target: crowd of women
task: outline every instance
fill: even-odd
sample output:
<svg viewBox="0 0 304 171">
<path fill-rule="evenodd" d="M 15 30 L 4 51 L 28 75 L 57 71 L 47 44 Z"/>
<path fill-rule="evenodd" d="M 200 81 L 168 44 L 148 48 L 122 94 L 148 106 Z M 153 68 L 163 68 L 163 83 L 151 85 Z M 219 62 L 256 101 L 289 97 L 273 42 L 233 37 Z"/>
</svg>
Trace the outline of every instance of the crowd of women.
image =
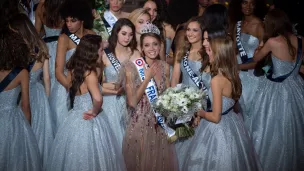
<svg viewBox="0 0 304 171">
<path fill-rule="evenodd" d="M 229 4 L 222 5 L 210 0 L 147 0 L 143 6 L 129 13 L 122 10 L 125 0 L 108 0 L 108 8 L 104 11 L 99 7 L 106 2 L 98 0 L 40 0 L 34 11 L 29 1 L 4 0 L 0 7 L 0 171 L 126 171 L 189 171 L 214 170 L 243 171 L 247 170 L 284 171 L 304 171 L 304 86 L 303 41 L 300 35 L 296 35 L 285 12 L 276 8 L 268 10 L 264 0 L 231 0 Z M 191 125 L 195 130 L 195 135 L 187 139 L 180 139 L 173 143 L 168 142 L 168 137 L 156 116 L 149 93 L 161 94 L 169 87 L 174 87 L 179 83 L 207 91 L 207 108 L 194 113 Z"/>
</svg>

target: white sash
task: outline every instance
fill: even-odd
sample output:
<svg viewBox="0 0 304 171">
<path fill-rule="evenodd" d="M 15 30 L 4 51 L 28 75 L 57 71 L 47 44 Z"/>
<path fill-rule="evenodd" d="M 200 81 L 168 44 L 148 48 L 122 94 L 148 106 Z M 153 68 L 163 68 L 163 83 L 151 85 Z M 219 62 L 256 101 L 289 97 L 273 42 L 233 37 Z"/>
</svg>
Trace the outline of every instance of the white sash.
<svg viewBox="0 0 304 171">
<path fill-rule="evenodd" d="M 107 31 L 110 35 L 111 33 L 113 28 L 115 23 L 116 23 L 118 19 L 109 11 L 111 10 L 108 10 L 104 12 L 104 16 L 103 16 L 109 26 L 109 27 L 106 26 Z"/>
<path fill-rule="evenodd" d="M 149 82 L 145 90 L 145 94 L 146 94 L 149 100 L 151 107 L 152 107 L 153 102 L 155 102 L 158 98 L 158 96 L 157 87 L 153 78 L 149 81 Z M 167 126 L 167 125 L 164 120 L 164 117 L 160 114 L 153 110 L 153 112 L 157 120 L 157 122 L 165 131 L 168 136 L 169 137 L 170 137 L 174 136 L 175 132 L 174 130 Z M 146 64 L 143 58 L 137 58 L 137 59 L 133 61 L 138 71 L 141 81 L 142 81 L 145 79 L 144 68 L 146 65 Z"/>
</svg>

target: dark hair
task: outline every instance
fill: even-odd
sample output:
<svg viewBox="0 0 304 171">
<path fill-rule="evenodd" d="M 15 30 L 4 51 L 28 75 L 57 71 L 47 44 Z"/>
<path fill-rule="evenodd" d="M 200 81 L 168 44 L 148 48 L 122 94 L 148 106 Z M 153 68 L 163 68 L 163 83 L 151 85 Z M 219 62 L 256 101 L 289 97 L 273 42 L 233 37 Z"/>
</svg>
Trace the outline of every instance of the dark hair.
<svg viewBox="0 0 304 171">
<path fill-rule="evenodd" d="M 198 2 L 197 0 L 170 0 L 168 7 L 168 23 L 171 24 L 174 29 L 176 29 L 178 25 L 186 22 L 191 18 L 198 15 L 198 11 L 199 7 Z"/>
<path fill-rule="evenodd" d="M 62 19 L 60 15 L 60 8 L 64 1 L 65 0 L 45 0 L 44 4 L 44 8 L 45 10 L 43 15 L 46 21 L 46 25 L 52 27 L 56 27 L 60 26 Z"/>
<path fill-rule="evenodd" d="M 140 39 L 140 45 L 142 49 L 143 47 L 143 42 L 144 38 L 148 37 L 152 37 L 156 39 L 157 39 L 157 42 L 158 40 L 160 47 L 162 42 L 160 35 L 150 32 L 149 33 L 145 33 L 141 34 Z M 158 55 L 157 59 L 160 59 L 160 56 Z M 144 52 L 143 53 L 144 55 Z"/>
<path fill-rule="evenodd" d="M 218 28 L 223 28 L 226 30 L 228 30 L 229 26 L 229 21 L 228 12 L 227 8 L 223 5 L 219 4 L 215 4 L 208 6 L 205 10 L 203 14 L 199 19 L 202 25 L 207 28 L 217 29 Z"/>
<path fill-rule="evenodd" d="M 21 13 L 20 13 L 11 18 L 11 19 L 9 23 L 10 28 L 17 31 L 21 36 L 24 40 L 28 46 L 29 49 L 32 57 L 36 60 L 42 63 L 44 59 L 48 59 L 49 57 L 48 50 L 46 45 L 42 40 L 38 34 L 35 28 L 30 20 L 25 14 Z"/>
<path fill-rule="evenodd" d="M 224 27 L 219 27 L 215 29 L 213 28 L 208 28 L 208 27 L 204 29 L 203 32 L 207 31 L 206 32 L 208 33 L 208 40 L 211 41 L 213 39 L 220 38 L 224 38 L 228 35 L 227 30 L 224 29 Z"/>
<path fill-rule="evenodd" d="M 71 72 L 72 76 L 72 85 L 70 89 L 71 108 L 72 107 L 73 108 L 74 99 L 77 92 L 77 91 L 81 92 L 80 87 L 83 82 L 84 82 L 85 78 L 86 77 L 85 72 L 89 71 L 90 72 L 92 71 L 97 72 L 96 68 L 100 66 L 97 62 L 97 61 L 99 57 L 98 51 L 102 40 L 101 36 L 88 34 L 82 37 L 79 44 L 76 48 L 75 52 L 71 57 L 67 64 L 67 69 Z"/>
<path fill-rule="evenodd" d="M 1 53 L 0 62 L 0 71 L 6 70 L 10 70 L 16 67 L 18 67 L 27 68 L 27 67 L 30 62 L 30 56 L 29 58 L 30 53 L 29 49 L 27 45 L 24 41 L 21 35 L 8 28 L 7 29 L 3 29 L 0 33 L 0 55 Z"/>
<path fill-rule="evenodd" d="M 242 20 L 244 15 L 241 9 L 242 9 L 241 5 L 244 0 L 231 0 L 230 5 L 229 3 L 228 13 L 230 18 L 230 22 L 231 26 L 235 26 L 236 22 Z M 264 17 L 268 10 L 266 5 L 265 0 L 255 0 L 255 5 L 254 9 L 253 14 L 260 19 L 263 20 Z"/>
<path fill-rule="evenodd" d="M 110 36 L 108 41 L 109 43 L 109 49 L 115 56 L 115 49 L 117 44 L 118 38 L 118 34 L 124 25 L 125 26 L 130 27 L 132 29 L 133 37 L 130 43 L 129 42 L 129 46 L 133 54 L 134 51 L 137 47 L 137 43 L 135 37 L 135 27 L 133 23 L 128 19 L 124 18 L 120 18 L 115 24 L 112 30 L 112 32 Z"/>
<path fill-rule="evenodd" d="M 18 8 L 19 4 L 19 0 L 1 0 L 0 3 L 0 31 L 7 28 L 4 28 L 8 26 L 8 22 L 12 16 L 19 13 L 19 9 Z"/>
<path fill-rule="evenodd" d="M 61 17 L 64 19 L 68 18 L 66 17 L 76 18 L 84 22 L 84 28 L 89 29 L 91 29 L 93 26 L 93 22 L 94 18 L 92 13 L 92 9 L 86 0 L 66 0 L 63 4 L 60 10 Z"/>
</svg>

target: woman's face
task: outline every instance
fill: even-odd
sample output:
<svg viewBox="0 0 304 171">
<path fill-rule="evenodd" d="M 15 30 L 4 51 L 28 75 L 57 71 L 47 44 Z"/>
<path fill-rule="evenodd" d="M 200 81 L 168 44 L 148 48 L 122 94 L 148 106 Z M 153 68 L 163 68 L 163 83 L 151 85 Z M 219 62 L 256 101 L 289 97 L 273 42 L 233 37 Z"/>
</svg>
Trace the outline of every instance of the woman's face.
<svg viewBox="0 0 304 171">
<path fill-rule="evenodd" d="M 199 23 L 195 21 L 196 22 L 190 22 L 187 28 L 186 33 L 187 38 L 189 42 L 189 43 L 193 44 L 194 43 L 201 42 L 202 36 L 202 30 L 201 32 L 200 24 Z"/>
<path fill-rule="evenodd" d="M 151 17 L 151 21 L 153 22 L 156 18 L 158 13 L 157 12 L 157 6 L 155 2 L 151 1 L 147 1 L 144 5 L 144 6 L 143 8 L 147 10 Z"/>
<path fill-rule="evenodd" d="M 214 60 L 212 50 L 210 46 L 210 44 L 207 31 L 205 31 L 203 37 L 203 45 L 207 54 L 209 55 L 209 61 L 211 64 Z"/>
<path fill-rule="evenodd" d="M 147 24 L 145 23 L 150 23 L 151 21 L 150 16 L 146 14 L 142 14 L 144 15 L 139 16 L 136 21 L 135 25 L 136 33 L 141 34 L 140 32 L 142 27 L 142 25 Z"/>
<path fill-rule="evenodd" d="M 255 0 L 243 0 L 241 5 L 242 13 L 246 16 L 252 15 L 254 11 L 255 5 Z"/>
<path fill-rule="evenodd" d="M 78 20 L 77 18 L 67 17 L 65 20 L 66 25 L 68 29 L 71 33 L 76 33 L 83 25 L 83 21 Z"/>
<path fill-rule="evenodd" d="M 159 55 L 161 46 L 159 41 L 155 38 L 150 36 L 148 36 L 143 39 L 143 46 L 142 48 L 144 55 L 145 53 L 145 57 L 147 57 L 151 59 L 156 59 Z"/>
<path fill-rule="evenodd" d="M 133 38 L 133 34 L 132 29 L 128 26 L 122 26 L 121 30 L 119 31 L 117 37 L 118 35 L 117 43 L 119 43 L 121 45 L 126 47 L 127 46 L 128 46 Z"/>
<path fill-rule="evenodd" d="M 124 0 L 109 0 L 109 2 L 110 10 L 116 12 L 120 11 L 120 10 L 122 7 L 124 3 Z"/>
</svg>

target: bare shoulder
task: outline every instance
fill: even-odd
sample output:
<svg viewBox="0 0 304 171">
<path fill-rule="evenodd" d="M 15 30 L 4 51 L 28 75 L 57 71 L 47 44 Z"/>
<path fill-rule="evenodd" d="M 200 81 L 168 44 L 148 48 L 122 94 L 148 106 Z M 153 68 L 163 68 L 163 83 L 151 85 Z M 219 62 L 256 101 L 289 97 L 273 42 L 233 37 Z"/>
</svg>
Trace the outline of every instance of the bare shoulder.
<svg viewBox="0 0 304 171">
<path fill-rule="evenodd" d="M 223 85 L 229 80 L 223 76 L 224 75 L 218 74 L 211 79 L 211 84 L 214 88 L 214 86 L 217 87 L 223 87 Z"/>
<path fill-rule="evenodd" d="M 85 30 L 87 34 L 91 34 L 96 35 L 96 32 L 95 32 L 91 30 L 87 29 Z"/>
<path fill-rule="evenodd" d="M 141 56 L 140 52 L 138 50 L 134 50 L 134 51 L 130 59 L 135 58 L 140 58 Z"/>
<path fill-rule="evenodd" d="M 68 42 L 69 38 L 65 33 L 63 33 L 59 35 L 58 42 Z"/>
<path fill-rule="evenodd" d="M 122 12 L 122 17 L 124 18 L 128 18 L 130 14 L 131 13 L 126 12 Z"/>
</svg>

